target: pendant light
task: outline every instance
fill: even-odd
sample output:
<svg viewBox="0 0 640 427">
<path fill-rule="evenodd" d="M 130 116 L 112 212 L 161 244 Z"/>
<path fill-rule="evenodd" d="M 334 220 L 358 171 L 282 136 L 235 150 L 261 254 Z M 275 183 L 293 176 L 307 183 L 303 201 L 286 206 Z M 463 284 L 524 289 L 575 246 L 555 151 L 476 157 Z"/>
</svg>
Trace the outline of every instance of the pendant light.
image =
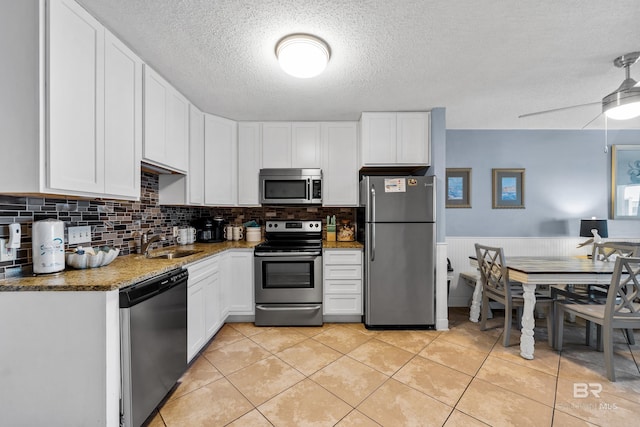
<svg viewBox="0 0 640 427">
<path fill-rule="evenodd" d="M 640 52 L 633 52 L 619 57 L 614 60 L 614 66 L 625 69 L 626 78 L 617 90 L 608 95 L 603 98 L 602 103 L 603 113 L 609 118 L 617 120 L 625 120 L 634 118 L 640 116 L 640 88 L 635 80 L 630 77 L 630 68 L 640 57 Z"/>
<path fill-rule="evenodd" d="M 319 75 L 326 67 L 330 57 L 330 53 L 329 46 L 322 40 L 317 37 L 306 34 L 294 34 L 285 37 L 278 42 L 276 46 L 276 55 L 281 67 L 286 73 L 298 78 L 310 78 Z"/>
</svg>

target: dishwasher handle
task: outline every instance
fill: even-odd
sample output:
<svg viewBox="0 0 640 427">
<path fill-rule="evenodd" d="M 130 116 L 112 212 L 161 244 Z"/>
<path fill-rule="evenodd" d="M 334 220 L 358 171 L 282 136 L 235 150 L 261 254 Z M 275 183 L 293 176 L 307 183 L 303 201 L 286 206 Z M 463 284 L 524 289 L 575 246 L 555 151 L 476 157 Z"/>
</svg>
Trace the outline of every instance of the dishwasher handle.
<svg viewBox="0 0 640 427">
<path fill-rule="evenodd" d="M 119 302 L 120 308 L 128 308 L 141 303 L 156 295 L 161 294 L 178 285 L 188 280 L 188 270 L 180 268 L 151 278 L 124 288 L 119 291 Z"/>
</svg>

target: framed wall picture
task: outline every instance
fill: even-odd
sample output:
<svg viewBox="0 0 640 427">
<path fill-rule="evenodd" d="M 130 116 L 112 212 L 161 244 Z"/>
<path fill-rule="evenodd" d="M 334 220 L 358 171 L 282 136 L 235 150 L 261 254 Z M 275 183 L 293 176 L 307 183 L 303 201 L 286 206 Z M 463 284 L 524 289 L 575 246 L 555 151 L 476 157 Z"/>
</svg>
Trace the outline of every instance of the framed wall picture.
<svg viewBox="0 0 640 427">
<path fill-rule="evenodd" d="M 612 145 L 611 184 L 611 219 L 640 219 L 640 145 Z"/>
<path fill-rule="evenodd" d="M 492 171 L 492 209 L 512 209 L 517 208 L 524 209 L 524 179 L 525 169 L 494 169 Z"/>
<path fill-rule="evenodd" d="M 471 168 L 446 168 L 446 208 L 471 208 L 471 201 L 470 197 L 471 191 Z"/>
</svg>

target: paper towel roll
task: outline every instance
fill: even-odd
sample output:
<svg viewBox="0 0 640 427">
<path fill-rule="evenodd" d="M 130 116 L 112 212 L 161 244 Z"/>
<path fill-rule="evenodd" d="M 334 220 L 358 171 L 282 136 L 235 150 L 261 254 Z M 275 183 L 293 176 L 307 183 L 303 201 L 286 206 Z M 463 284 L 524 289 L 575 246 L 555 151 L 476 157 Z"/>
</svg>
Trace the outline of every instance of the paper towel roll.
<svg viewBox="0 0 640 427">
<path fill-rule="evenodd" d="M 65 266 L 64 241 L 64 223 L 58 220 L 48 219 L 47 220 L 37 221 L 33 223 L 32 237 L 33 257 L 33 272 L 37 274 L 44 273 L 52 273 L 64 270 Z"/>
</svg>

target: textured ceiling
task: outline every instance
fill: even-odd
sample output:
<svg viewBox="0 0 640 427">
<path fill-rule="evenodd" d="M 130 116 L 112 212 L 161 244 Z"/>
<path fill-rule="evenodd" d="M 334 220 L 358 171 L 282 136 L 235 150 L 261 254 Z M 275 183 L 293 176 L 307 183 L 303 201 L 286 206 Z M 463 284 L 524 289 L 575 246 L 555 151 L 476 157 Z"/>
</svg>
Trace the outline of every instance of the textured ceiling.
<svg viewBox="0 0 640 427">
<path fill-rule="evenodd" d="M 129 45 L 203 111 L 237 120 L 358 120 L 362 111 L 407 111 L 446 107 L 448 129 L 579 129 L 601 112 L 598 105 L 518 120 L 519 114 L 597 101 L 617 88 L 624 78 L 623 71 L 612 66 L 612 60 L 621 54 L 640 50 L 640 2 L 636 0 L 492 0 L 251 0 L 79 0 L 88 10 Z M 274 54 L 275 43 L 283 36 L 298 32 L 315 34 L 327 41 L 333 54 L 325 73 L 313 79 L 295 79 L 281 72 Z M 609 121 L 608 128 L 640 128 L 640 118 L 623 122 Z M 604 129 L 605 121 L 601 115 L 587 129 Z M 632 77 L 640 81 L 640 63 L 632 69 Z"/>
</svg>

